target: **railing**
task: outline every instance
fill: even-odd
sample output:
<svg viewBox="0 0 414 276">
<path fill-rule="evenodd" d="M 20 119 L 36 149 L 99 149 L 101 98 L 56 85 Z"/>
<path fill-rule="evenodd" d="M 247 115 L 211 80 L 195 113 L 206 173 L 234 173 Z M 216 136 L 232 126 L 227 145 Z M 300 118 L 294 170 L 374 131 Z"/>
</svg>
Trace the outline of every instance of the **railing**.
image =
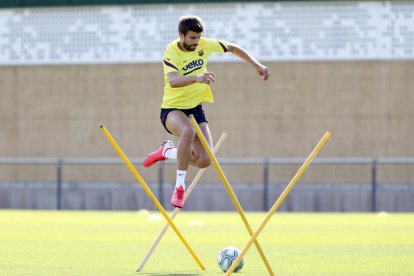
<svg viewBox="0 0 414 276">
<path fill-rule="evenodd" d="M 0 165 L 56 165 L 56 192 L 57 204 L 56 209 L 62 209 L 62 167 L 66 165 L 120 165 L 124 164 L 121 158 L 0 158 Z M 414 164 L 414 158 L 315 158 L 312 163 L 314 164 L 329 165 L 335 164 L 340 165 L 371 165 L 371 211 L 376 213 L 377 209 L 376 204 L 377 199 L 377 166 L 381 164 L 391 165 L 402 164 Z M 267 211 L 268 207 L 268 199 L 267 195 L 269 186 L 269 165 L 291 165 L 302 164 L 305 158 L 218 158 L 219 164 L 240 165 L 263 165 L 263 211 Z M 158 167 L 158 194 L 160 202 L 163 202 L 164 166 L 176 164 L 171 161 L 162 162 Z M 130 161 L 134 164 L 142 164 L 143 158 L 131 158 Z"/>
</svg>

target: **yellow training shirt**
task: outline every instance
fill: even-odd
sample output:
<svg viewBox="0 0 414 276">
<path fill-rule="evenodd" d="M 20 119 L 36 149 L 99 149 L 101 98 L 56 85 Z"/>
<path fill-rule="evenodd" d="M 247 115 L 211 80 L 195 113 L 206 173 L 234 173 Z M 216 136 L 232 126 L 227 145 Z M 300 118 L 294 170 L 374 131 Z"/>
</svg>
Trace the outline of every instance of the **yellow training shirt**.
<svg viewBox="0 0 414 276">
<path fill-rule="evenodd" d="M 203 102 L 215 102 L 209 85 L 204 83 L 195 83 L 182 87 L 172 88 L 169 83 L 167 74 L 171 72 L 178 72 L 180 76 L 194 76 L 208 71 L 206 67 L 209 55 L 212 53 L 225 53 L 227 50 L 227 43 L 224 41 L 201 37 L 197 48 L 193 51 L 184 52 L 178 46 L 179 39 L 175 40 L 168 44 L 163 58 L 164 76 L 165 83 L 163 100 L 161 108 L 166 108 L 189 109 L 195 107 Z"/>
</svg>

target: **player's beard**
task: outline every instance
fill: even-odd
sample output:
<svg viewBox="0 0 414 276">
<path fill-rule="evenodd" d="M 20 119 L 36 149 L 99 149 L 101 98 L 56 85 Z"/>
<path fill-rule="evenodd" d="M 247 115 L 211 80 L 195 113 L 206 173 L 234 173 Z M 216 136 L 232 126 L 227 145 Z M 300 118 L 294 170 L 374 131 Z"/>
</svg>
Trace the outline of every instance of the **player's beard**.
<svg viewBox="0 0 414 276">
<path fill-rule="evenodd" d="M 183 46 L 186 50 L 190 51 L 194 51 L 196 49 L 198 45 L 197 44 L 193 45 L 185 44 L 187 43 L 183 42 Z"/>
</svg>

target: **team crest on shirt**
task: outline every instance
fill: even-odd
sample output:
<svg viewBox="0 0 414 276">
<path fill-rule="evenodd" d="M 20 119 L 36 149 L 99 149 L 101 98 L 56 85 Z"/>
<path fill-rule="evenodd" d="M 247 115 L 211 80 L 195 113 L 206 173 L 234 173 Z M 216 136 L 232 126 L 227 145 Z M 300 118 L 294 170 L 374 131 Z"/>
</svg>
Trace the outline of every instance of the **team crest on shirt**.
<svg viewBox="0 0 414 276">
<path fill-rule="evenodd" d="M 202 51 L 201 49 L 198 53 L 198 54 L 200 57 L 204 55 L 203 49 Z"/>
</svg>

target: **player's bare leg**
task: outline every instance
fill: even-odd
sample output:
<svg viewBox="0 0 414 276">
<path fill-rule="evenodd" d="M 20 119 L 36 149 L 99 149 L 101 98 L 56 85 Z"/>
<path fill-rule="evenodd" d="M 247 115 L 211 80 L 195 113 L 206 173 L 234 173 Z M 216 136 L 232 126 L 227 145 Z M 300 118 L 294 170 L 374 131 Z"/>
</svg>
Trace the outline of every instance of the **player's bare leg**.
<svg viewBox="0 0 414 276">
<path fill-rule="evenodd" d="M 202 168 L 209 166 L 210 162 L 208 155 L 204 150 L 199 139 L 196 136 L 195 131 L 186 115 L 182 111 L 174 110 L 168 114 L 165 125 L 169 131 L 175 135 L 180 137 L 177 146 L 177 163 L 178 167 L 177 174 L 176 187 L 171 201 L 172 205 L 182 208 L 184 202 L 183 202 L 185 186 L 185 177 L 189 164 Z M 210 146 L 212 145 L 211 134 L 207 123 L 201 123 L 200 126 Z"/>
<path fill-rule="evenodd" d="M 210 159 L 207 153 L 204 149 L 199 138 L 196 136 L 192 144 L 192 154 L 190 162 L 193 166 L 200 168 L 204 168 L 208 167 L 211 163 Z M 209 127 L 207 123 L 204 122 L 200 124 L 199 125 L 205 137 L 210 148 L 212 148 L 212 142 L 211 133 L 209 129 Z"/>
</svg>

